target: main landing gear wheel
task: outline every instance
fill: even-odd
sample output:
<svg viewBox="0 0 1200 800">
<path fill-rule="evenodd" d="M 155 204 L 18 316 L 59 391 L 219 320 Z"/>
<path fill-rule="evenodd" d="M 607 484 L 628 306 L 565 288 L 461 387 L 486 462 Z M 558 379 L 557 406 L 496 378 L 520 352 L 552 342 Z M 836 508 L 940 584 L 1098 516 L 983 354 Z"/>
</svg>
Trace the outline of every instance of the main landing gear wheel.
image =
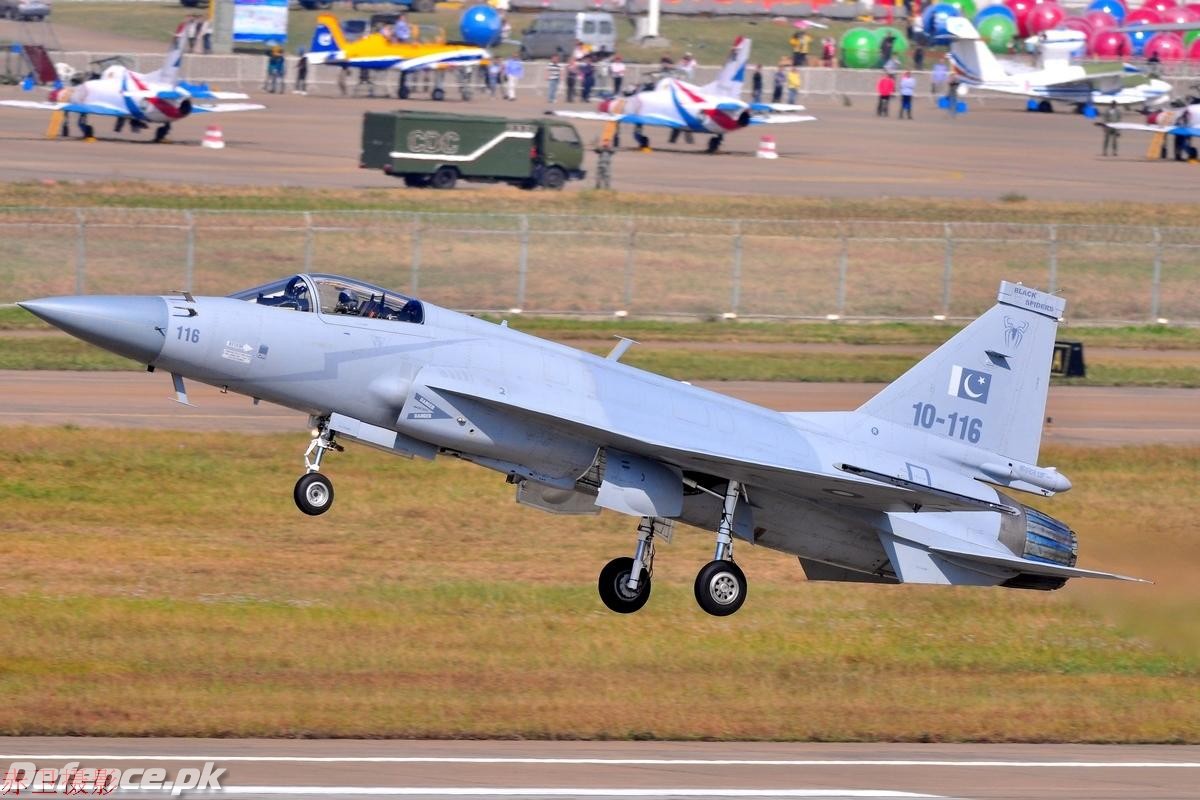
<svg viewBox="0 0 1200 800">
<path fill-rule="evenodd" d="M 334 495 L 332 483 L 327 477 L 319 473 L 309 473 L 299 478 L 294 488 L 294 499 L 299 510 L 308 515 L 315 516 L 325 513 L 332 506 Z"/>
<path fill-rule="evenodd" d="M 605 606 L 614 612 L 628 614 L 640 610 L 648 601 L 651 591 L 651 580 L 648 572 L 644 567 L 640 573 L 637 590 L 631 590 L 627 587 L 632 569 L 633 559 L 629 557 L 620 557 L 608 562 L 599 575 L 598 588 L 601 599 Z"/>
<path fill-rule="evenodd" d="M 734 562 L 726 560 L 715 560 L 702 567 L 697 576 L 694 589 L 697 602 L 704 611 L 715 616 L 727 616 L 739 610 L 745 601 L 747 593 L 747 582 L 743 572 Z"/>
</svg>

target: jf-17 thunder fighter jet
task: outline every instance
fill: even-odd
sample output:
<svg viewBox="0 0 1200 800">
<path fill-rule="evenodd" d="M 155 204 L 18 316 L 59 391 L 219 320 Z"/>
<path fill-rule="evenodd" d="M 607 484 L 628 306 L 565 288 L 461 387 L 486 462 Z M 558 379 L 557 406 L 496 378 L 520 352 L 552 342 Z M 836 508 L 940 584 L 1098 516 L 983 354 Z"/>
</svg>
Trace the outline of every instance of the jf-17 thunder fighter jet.
<svg viewBox="0 0 1200 800">
<path fill-rule="evenodd" d="M 804 111 L 803 105 L 745 102 L 741 96 L 751 44 L 750 38 L 738 37 L 734 42 L 727 60 L 715 80 L 704 86 L 697 86 L 670 75 L 648 83 L 636 92 L 603 100 L 596 111 L 554 111 L 557 116 L 608 122 L 617 125 L 624 123 L 635 125 L 634 135 L 640 148 L 649 150 L 649 138 L 643 133 L 644 126 L 670 127 L 672 143 L 681 131 L 691 140 L 692 133 L 711 134 L 706 152 L 715 153 L 722 143 L 725 134 L 752 125 L 798 123 L 816 120 L 814 116 L 791 113 L 771 113 Z"/>
<path fill-rule="evenodd" d="M 80 131 L 87 141 L 95 141 L 93 126 L 88 121 L 89 116 L 116 117 L 116 131 L 120 131 L 128 120 L 132 131 L 140 132 L 152 124 L 158 124 L 153 141 L 162 142 L 170 132 L 173 123 L 198 113 L 253 111 L 265 109 L 264 105 L 251 103 L 216 103 L 212 101 L 247 99 L 247 94 L 211 91 L 205 84 L 190 84 L 180 79 L 180 67 L 182 60 L 183 28 L 182 24 L 174 36 L 161 68 L 143 75 L 120 64 L 109 65 L 98 78 L 51 91 L 47 102 L 23 101 L 0 101 L 0 106 L 55 112 L 59 115 L 77 113 Z M 57 123 L 51 122 L 50 135 L 58 133 Z M 65 137 L 67 126 L 64 119 L 61 129 Z"/>
<path fill-rule="evenodd" d="M 615 558 L 599 574 L 599 594 L 610 610 L 626 613 L 640 609 L 650 597 L 656 548 L 680 522 L 715 533 L 714 555 L 694 580 L 696 601 L 711 615 L 731 615 L 747 598 L 747 580 L 734 559 L 735 548 L 756 544 L 796 556 L 809 580 L 990 586 L 1051 590 L 1076 577 L 1123 578 L 1076 567 L 1077 537 L 1067 524 L 1017 501 L 1013 491 L 1048 497 L 1072 486 L 1066 475 L 1037 463 L 1053 344 L 1065 300 L 1018 284 L 1001 283 L 998 303 L 855 412 L 780 413 L 625 365 L 619 360 L 631 342 L 622 339 L 607 357 L 595 356 L 356 280 L 325 274 L 300 274 L 226 296 L 73 296 L 23 301 L 20 306 L 78 338 L 171 374 L 178 399 L 186 403 L 186 378 L 309 413 L 313 432 L 293 497 L 301 512 L 315 516 L 330 511 L 335 496 L 324 458 L 348 440 L 412 458 L 456 457 L 498 472 L 515 485 L 516 501 L 551 513 L 584 514 L 606 509 L 638 519 L 633 555 Z"/>
</svg>

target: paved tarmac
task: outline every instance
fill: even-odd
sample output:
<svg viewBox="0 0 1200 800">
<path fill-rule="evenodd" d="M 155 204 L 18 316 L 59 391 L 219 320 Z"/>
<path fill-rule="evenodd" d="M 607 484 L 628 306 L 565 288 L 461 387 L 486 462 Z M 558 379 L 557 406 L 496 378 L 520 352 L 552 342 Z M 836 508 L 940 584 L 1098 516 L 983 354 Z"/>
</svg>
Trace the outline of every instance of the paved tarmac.
<svg viewBox="0 0 1200 800">
<path fill-rule="evenodd" d="M 1004 745 L 543 742 L 279 740 L 99 739 L 73 738 L 0 738 L 0 770 L 17 760 L 58 768 L 75 761 L 86 767 L 162 767 L 170 774 L 215 760 L 224 794 L 239 797 L 357 797 L 362 796 L 580 798 L 794 798 L 901 797 L 1044 800 L 1179 800 L 1196 797 L 1200 778 L 1200 747 L 1156 746 Z"/>
<path fill-rule="evenodd" d="M 189 399 L 194 408 L 176 404 L 168 375 L 130 372 L 0 371 L 0 425 L 65 425 L 198 431 L 221 430 L 244 433 L 301 432 L 307 429 L 306 416 L 265 402 L 255 407 L 250 399 L 189 381 Z M 1200 390 L 1123 387 L 1083 387 L 1057 386 L 1050 389 L 1043 442 L 1097 445 L 1144 444 L 1200 444 Z M 852 410 L 881 389 L 881 384 L 834 384 L 734 381 L 730 382 L 696 382 L 701 386 L 780 410 Z"/>
<path fill-rule="evenodd" d="M 914 121 L 875 118 L 872 98 L 857 98 L 849 108 L 831 96 L 805 100 L 818 122 L 741 130 L 725 138 L 725 154 L 704 156 L 705 136 L 692 144 L 666 145 L 667 131 L 651 131 L 655 153 L 620 152 L 613 165 L 616 190 L 793 196 L 806 194 L 849 198 L 909 196 L 996 199 L 1005 195 L 1060 201 L 1163 201 L 1163 187 L 1190 179 L 1194 167 L 1143 159 L 1146 143 L 1133 132 L 1123 138 L 1123 155 L 1118 159 L 1100 157 L 1101 134 L 1090 121 L 1071 113 L 1029 114 L 1018 100 L 996 99 L 954 120 L 934 108 L 927 94 L 919 95 Z M 0 178 L 7 180 L 139 179 L 196 185 L 221 184 L 405 190 L 398 180 L 358 168 L 362 112 L 399 108 L 397 99 L 251 93 L 253 99 L 269 106 L 264 112 L 195 116 L 176 124 L 170 144 L 146 144 L 153 130 L 136 136 L 113 133 L 110 119 L 92 118 L 101 141 L 46 140 L 49 113 L 0 107 Z M 546 105 L 531 88 L 513 102 L 487 97 L 470 102 L 415 99 L 402 103 L 407 108 L 515 116 L 541 115 Z M 199 146 L 207 124 L 221 124 L 228 148 L 212 151 Z M 761 133 L 776 136 L 779 160 L 754 158 Z M 0 87 L 0 99 L 43 99 L 44 91 L 25 93 L 14 87 Z M 576 121 L 586 143 L 599 136 L 601 123 Z M 464 184 L 460 191 L 495 191 L 486 185 Z M 590 151 L 584 166 L 593 167 Z M 575 182 L 571 190 L 591 183 Z"/>
</svg>

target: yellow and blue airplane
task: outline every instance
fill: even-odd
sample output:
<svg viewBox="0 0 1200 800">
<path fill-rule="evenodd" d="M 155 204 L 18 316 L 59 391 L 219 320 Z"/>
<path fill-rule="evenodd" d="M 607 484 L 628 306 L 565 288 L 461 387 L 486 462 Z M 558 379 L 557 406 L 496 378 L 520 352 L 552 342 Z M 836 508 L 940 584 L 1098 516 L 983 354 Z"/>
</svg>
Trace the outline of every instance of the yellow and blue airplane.
<svg viewBox="0 0 1200 800">
<path fill-rule="evenodd" d="M 336 17 L 326 14 L 318 15 L 308 58 L 310 63 L 367 69 L 395 69 L 403 73 L 417 70 L 475 66 L 490 58 L 488 50 L 468 44 L 447 43 L 443 29 L 435 26 L 411 26 L 411 34 L 406 41 L 398 41 L 380 32 L 373 32 L 356 41 L 347 41 Z"/>
</svg>

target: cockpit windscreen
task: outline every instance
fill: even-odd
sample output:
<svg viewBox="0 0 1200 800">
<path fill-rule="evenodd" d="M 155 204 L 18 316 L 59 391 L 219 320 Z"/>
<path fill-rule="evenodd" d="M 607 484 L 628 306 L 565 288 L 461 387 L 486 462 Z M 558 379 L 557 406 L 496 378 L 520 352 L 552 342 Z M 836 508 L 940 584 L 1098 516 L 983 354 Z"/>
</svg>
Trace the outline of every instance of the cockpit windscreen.
<svg viewBox="0 0 1200 800">
<path fill-rule="evenodd" d="M 293 276 L 236 293 L 232 297 L 250 302 L 305 312 L 318 311 L 323 314 L 345 315 L 421 324 L 424 320 L 424 310 L 420 301 L 390 290 L 344 277 L 324 274 L 294 275 Z"/>
</svg>

